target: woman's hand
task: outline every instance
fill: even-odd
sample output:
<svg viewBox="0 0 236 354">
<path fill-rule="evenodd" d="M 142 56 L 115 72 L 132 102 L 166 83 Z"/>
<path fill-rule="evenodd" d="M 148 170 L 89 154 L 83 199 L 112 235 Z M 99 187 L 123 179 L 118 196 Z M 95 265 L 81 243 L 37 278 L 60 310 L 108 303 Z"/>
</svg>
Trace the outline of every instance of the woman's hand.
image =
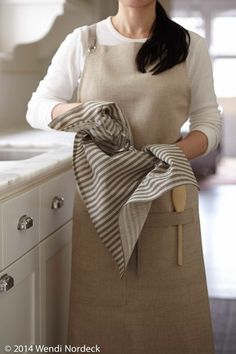
<svg viewBox="0 0 236 354">
<path fill-rule="evenodd" d="M 60 115 L 61 114 L 62 114 L 79 105 L 81 104 L 78 102 L 76 103 L 60 103 L 55 106 L 52 111 L 51 114 L 52 119 L 53 119 Z"/>
<path fill-rule="evenodd" d="M 177 146 L 181 148 L 185 155 L 189 160 L 199 156 L 203 154 L 207 149 L 208 145 L 208 141 L 207 137 L 203 132 L 199 131 L 192 131 L 181 140 L 176 143 Z"/>
</svg>

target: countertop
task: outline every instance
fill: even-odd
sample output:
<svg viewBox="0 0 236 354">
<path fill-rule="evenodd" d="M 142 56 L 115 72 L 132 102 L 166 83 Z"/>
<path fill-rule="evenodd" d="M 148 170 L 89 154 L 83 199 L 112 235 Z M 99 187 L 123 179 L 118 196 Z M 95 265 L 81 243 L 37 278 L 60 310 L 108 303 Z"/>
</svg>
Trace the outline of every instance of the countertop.
<svg viewBox="0 0 236 354">
<path fill-rule="evenodd" d="M 5 198 L 5 196 L 11 194 L 17 190 L 28 187 L 30 185 L 37 183 L 48 176 L 55 174 L 72 167 L 72 162 L 73 144 L 75 133 L 56 131 L 46 131 L 30 128 L 29 129 L 16 127 L 13 129 L 7 129 L 1 130 L 0 137 L 0 147 L 6 147 L 8 148 L 17 147 L 21 148 L 26 147 L 40 148 L 45 149 L 45 153 L 24 160 L 6 161 L 0 161 L 0 199 Z"/>
</svg>

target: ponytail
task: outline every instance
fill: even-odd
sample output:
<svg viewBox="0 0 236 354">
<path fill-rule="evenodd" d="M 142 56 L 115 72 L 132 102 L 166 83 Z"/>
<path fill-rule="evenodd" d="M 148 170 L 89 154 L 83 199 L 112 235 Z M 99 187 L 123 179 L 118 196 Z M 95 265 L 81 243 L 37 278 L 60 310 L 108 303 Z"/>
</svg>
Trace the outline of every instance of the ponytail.
<svg viewBox="0 0 236 354">
<path fill-rule="evenodd" d="M 136 62 L 138 70 L 143 73 L 147 72 L 147 66 L 151 64 L 152 68 L 148 70 L 153 73 L 151 75 L 156 75 L 175 66 L 175 65 L 185 61 L 187 57 L 190 43 L 190 37 L 189 33 L 186 29 L 169 18 L 165 10 L 160 3 L 156 0 L 156 17 L 151 29 L 151 35 L 139 50 L 139 51 L 136 57 Z"/>
</svg>

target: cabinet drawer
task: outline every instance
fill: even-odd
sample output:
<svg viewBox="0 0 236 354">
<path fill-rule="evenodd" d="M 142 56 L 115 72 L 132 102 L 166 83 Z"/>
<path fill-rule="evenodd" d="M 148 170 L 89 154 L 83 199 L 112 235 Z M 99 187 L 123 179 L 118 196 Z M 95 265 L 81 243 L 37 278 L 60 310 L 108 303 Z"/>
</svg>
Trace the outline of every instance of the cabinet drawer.
<svg viewBox="0 0 236 354">
<path fill-rule="evenodd" d="M 38 243 L 39 241 L 39 188 L 36 188 L 9 200 L 2 204 L 3 221 L 2 249 L 3 249 L 2 260 L 3 266 L 4 268 L 21 256 Z M 23 228 L 25 224 L 25 229 L 18 230 L 18 225 L 20 220 L 25 215 L 21 223 Z"/>
<path fill-rule="evenodd" d="M 40 190 L 40 240 L 44 239 L 47 236 L 53 232 L 66 222 L 72 218 L 73 214 L 73 207 L 74 197 L 76 189 L 76 184 L 73 171 L 70 170 L 53 178 L 41 185 Z M 52 204 L 54 204 L 54 208 L 52 208 Z"/>
</svg>

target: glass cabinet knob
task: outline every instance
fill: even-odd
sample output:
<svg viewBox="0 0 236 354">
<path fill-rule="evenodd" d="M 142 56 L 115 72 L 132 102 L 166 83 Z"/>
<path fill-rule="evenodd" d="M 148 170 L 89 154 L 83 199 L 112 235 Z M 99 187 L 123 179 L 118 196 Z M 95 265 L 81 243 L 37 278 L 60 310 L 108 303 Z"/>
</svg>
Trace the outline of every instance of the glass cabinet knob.
<svg viewBox="0 0 236 354">
<path fill-rule="evenodd" d="M 10 276 L 8 274 L 4 274 L 4 275 L 0 277 L 0 292 L 6 292 L 11 289 L 14 285 L 14 279 Z"/>
<path fill-rule="evenodd" d="M 33 225 L 33 218 L 29 216 L 28 217 L 25 213 L 25 215 L 21 216 L 18 222 L 17 229 L 20 230 L 25 230 L 31 228 Z"/>
<path fill-rule="evenodd" d="M 64 204 L 64 197 L 56 196 L 55 196 L 52 201 L 51 208 L 52 209 L 56 209 L 61 208 Z"/>
</svg>

